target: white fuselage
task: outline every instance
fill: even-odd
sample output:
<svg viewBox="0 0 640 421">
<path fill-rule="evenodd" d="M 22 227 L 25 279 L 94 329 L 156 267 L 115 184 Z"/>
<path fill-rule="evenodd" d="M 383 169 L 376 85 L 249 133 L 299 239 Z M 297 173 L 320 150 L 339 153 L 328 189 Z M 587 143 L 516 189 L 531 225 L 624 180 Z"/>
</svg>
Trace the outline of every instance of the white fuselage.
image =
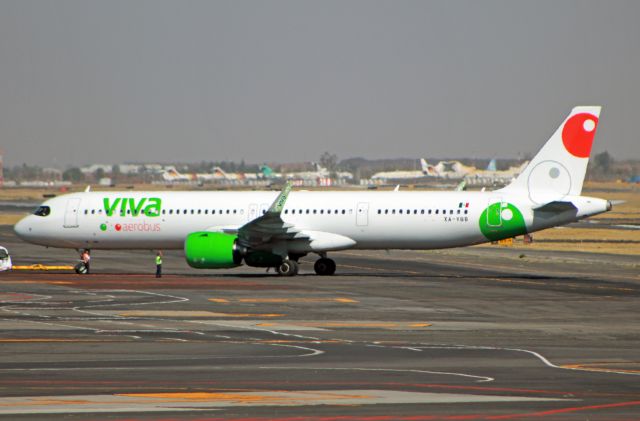
<svg viewBox="0 0 640 421">
<path fill-rule="evenodd" d="M 577 211 L 537 215 L 527 197 L 494 192 L 317 192 L 297 191 L 290 194 L 281 216 L 284 221 L 304 232 L 335 234 L 353 240 L 349 247 L 337 244 L 335 249 L 349 248 L 368 249 L 432 249 L 470 245 L 489 241 L 480 228 L 480 219 L 489 204 L 499 201 L 515 205 L 520 211 L 528 232 L 563 224 L 607 210 L 607 201 L 579 196 L 569 198 L 576 205 Z M 33 243 L 53 247 L 103 249 L 181 249 L 188 234 L 198 231 L 220 231 L 236 229 L 263 214 L 276 197 L 279 192 L 85 192 L 65 195 L 48 200 L 42 205 L 50 209 L 46 216 L 30 215 L 16 224 L 15 231 L 22 238 Z M 497 226 L 503 222 L 499 216 L 490 222 Z M 325 246 L 323 252 L 332 248 Z M 306 251 L 315 251 L 312 247 Z"/>
</svg>

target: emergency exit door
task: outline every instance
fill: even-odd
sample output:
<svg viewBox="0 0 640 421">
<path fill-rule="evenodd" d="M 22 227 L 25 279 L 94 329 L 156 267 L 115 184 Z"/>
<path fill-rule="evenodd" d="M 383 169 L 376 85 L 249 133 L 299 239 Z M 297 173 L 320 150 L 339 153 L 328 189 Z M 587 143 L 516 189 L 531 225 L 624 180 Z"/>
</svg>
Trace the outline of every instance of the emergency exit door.
<svg viewBox="0 0 640 421">
<path fill-rule="evenodd" d="M 82 199 L 76 198 L 68 199 L 65 211 L 64 222 L 63 228 L 75 228 L 79 226 L 78 221 L 79 206 Z"/>
<path fill-rule="evenodd" d="M 251 204 L 249 205 L 248 214 L 248 221 L 251 221 L 257 218 L 258 216 L 258 204 Z"/>
<path fill-rule="evenodd" d="M 369 203 L 365 202 L 360 202 L 362 203 L 358 203 L 357 207 L 356 216 L 356 222 L 357 226 L 367 226 L 368 224 L 368 219 Z"/>
</svg>

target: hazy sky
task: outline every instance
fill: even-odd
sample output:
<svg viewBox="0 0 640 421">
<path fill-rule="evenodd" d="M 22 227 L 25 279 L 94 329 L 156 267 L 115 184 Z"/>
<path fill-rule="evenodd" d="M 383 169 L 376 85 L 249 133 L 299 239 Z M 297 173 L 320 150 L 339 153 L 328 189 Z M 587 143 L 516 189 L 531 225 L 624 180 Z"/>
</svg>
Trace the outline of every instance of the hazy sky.
<svg viewBox="0 0 640 421">
<path fill-rule="evenodd" d="M 574 105 L 604 105 L 594 152 L 608 151 L 617 159 L 640 158 L 640 1 L 347 1 L 281 1 L 41 0 L 0 0 L 0 148 L 4 149 L 6 166 L 27 163 L 64 166 L 71 163 L 233 160 L 252 162 L 317 160 L 324 150 L 346 157 L 513 157 L 537 151 Z"/>
</svg>

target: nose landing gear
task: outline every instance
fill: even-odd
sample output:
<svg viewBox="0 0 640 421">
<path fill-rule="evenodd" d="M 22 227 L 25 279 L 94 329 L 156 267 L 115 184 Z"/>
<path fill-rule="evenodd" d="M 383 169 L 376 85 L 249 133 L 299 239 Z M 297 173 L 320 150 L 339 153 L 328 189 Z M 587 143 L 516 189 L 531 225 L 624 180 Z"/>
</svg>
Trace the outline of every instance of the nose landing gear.
<svg viewBox="0 0 640 421">
<path fill-rule="evenodd" d="M 317 275 L 326 276 L 333 275 L 336 270 L 336 264 L 334 260 L 324 257 L 322 257 L 316 261 L 314 265 L 314 270 Z"/>
</svg>

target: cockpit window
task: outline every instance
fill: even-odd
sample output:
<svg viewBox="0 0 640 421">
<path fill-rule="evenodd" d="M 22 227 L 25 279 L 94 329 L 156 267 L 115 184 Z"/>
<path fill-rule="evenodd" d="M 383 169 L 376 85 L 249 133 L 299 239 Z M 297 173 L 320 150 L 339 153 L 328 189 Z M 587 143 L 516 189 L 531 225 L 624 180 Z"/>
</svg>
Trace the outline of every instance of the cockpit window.
<svg viewBox="0 0 640 421">
<path fill-rule="evenodd" d="M 8 258 L 9 256 L 8 252 L 4 249 L 0 248 L 0 259 L 2 259 L 3 260 Z"/>
<path fill-rule="evenodd" d="M 49 206 L 41 206 L 37 208 L 37 209 L 34 213 L 34 215 L 45 217 L 49 215 L 51 210 Z"/>
</svg>

